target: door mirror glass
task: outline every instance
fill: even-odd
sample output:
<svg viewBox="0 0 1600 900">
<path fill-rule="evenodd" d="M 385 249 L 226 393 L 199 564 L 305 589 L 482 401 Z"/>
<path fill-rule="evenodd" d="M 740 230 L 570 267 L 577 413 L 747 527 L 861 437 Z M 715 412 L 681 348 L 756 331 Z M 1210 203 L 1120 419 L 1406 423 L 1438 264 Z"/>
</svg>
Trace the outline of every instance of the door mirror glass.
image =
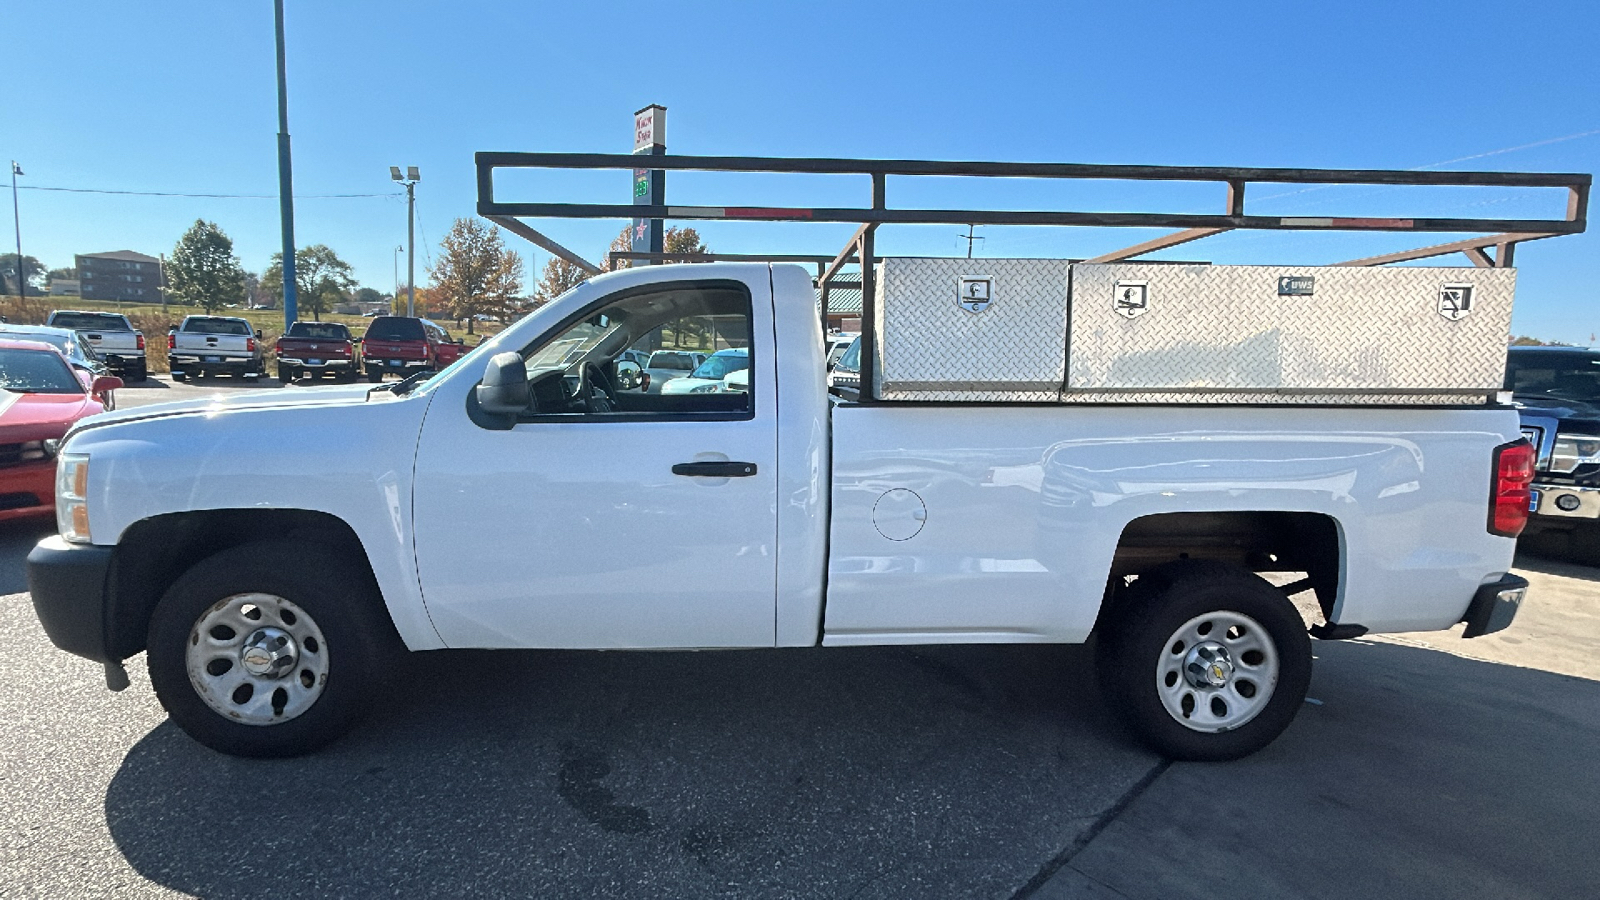
<svg viewBox="0 0 1600 900">
<path fill-rule="evenodd" d="M 628 360 L 620 360 L 615 363 L 617 385 L 621 390 L 628 391 L 641 390 L 643 381 L 643 373 L 641 367 L 635 362 Z"/>
</svg>

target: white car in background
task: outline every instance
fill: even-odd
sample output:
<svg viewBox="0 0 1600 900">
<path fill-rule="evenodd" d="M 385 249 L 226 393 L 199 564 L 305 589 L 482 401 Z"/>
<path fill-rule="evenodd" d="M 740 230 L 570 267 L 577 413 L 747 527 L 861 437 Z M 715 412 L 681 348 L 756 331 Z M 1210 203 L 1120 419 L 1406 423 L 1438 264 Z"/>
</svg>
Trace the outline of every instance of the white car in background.
<svg viewBox="0 0 1600 900">
<path fill-rule="evenodd" d="M 662 386 L 661 393 L 665 395 L 700 393 L 748 392 L 749 348 L 732 348 L 718 351 L 706 359 L 687 376 L 672 379 Z"/>
</svg>

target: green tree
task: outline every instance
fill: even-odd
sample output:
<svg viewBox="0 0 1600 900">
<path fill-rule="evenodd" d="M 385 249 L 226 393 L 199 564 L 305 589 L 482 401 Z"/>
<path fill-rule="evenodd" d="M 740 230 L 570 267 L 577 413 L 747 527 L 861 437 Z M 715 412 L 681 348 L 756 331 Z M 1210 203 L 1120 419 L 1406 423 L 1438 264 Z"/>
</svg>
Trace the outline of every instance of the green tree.
<svg viewBox="0 0 1600 900">
<path fill-rule="evenodd" d="M 215 223 L 198 219 L 179 240 L 164 270 L 168 282 L 167 295 L 179 304 L 203 307 L 206 312 L 213 312 L 228 303 L 240 303 L 245 296 L 245 275 L 233 250 L 233 242 Z"/>
<path fill-rule="evenodd" d="M 295 272 L 297 303 L 297 312 L 310 312 L 314 319 L 320 320 L 320 315 L 344 300 L 355 284 L 352 267 L 340 258 L 327 245 L 317 244 L 295 251 Z M 275 253 L 267 270 L 261 278 L 261 287 L 268 295 L 282 300 L 283 277 L 281 253 Z"/>
<path fill-rule="evenodd" d="M 46 271 L 41 262 L 31 255 L 23 255 L 22 260 L 23 277 L 31 291 L 42 292 L 43 277 Z M 17 253 L 0 254 L 0 275 L 3 279 L 3 290 L 14 293 L 20 293 L 17 278 Z"/>
<path fill-rule="evenodd" d="M 522 289 L 523 261 L 518 254 L 505 248 L 497 230 L 477 219 L 458 218 L 443 241 L 440 254 L 429 273 L 433 281 L 428 296 L 454 319 L 466 319 L 467 334 L 474 334 L 474 316 L 480 314 L 507 315 L 513 301 Z"/>
<path fill-rule="evenodd" d="M 76 267 L 64 267 L 49 270 L 48 275 L 49 280 L 65 279 L 70 280 L 78 278 Z"/>
<path fill-rule="evenodd" d="M 368 287 L 362 287 L 355 292 L 355 301 L 362 304 L 373 304 L 381 302 L 385 299 L 385 295 L 375 289 Z"/>
</svg>

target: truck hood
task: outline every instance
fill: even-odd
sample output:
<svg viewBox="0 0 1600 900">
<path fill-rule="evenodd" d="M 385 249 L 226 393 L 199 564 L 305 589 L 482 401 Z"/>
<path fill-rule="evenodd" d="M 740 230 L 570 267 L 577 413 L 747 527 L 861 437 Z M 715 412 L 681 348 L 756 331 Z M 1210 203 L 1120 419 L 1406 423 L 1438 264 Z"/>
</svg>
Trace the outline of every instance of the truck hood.
<svg viewBox="0 0 1600 900">
<path fill-rule="evenodd" d="M 1544 395 L 1517 393 L 1513 398 L 1518 406 L 1531 412 L 1563 419 L 1591 419 L 1600 420 L 1600 405 L 1567 398 Z"/>
<path fill-rule="evenodd" d="M 370 383 L 322 387 L 248 390 L 202 398 L 128 408 L 90 417 L 75 428 L 75 432 L 103 426 L 159 418 L 190 415 L 212 415 L 267 409 L 298 407 L 358 406 L 369 402 L 394 402 L 406 400 L 387 391 L 373 393 Z"/>
</svg>

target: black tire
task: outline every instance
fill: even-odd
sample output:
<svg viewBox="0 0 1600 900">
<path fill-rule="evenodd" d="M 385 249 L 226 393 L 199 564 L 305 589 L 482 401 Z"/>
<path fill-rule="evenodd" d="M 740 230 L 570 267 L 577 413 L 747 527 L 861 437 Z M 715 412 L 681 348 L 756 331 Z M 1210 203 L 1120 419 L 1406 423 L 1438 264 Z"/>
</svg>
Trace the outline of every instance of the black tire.
<svg viewBox="0 0 1600 900">
<path fill-rule="evenodd" d="M 1311 678 L 1312 652 L 1304 622 L 1294 604 L 1280 591 L 1246 569 L 1213 561 L 1180 561 L 1141 575 L 1129 588 L 1115 597 L 1099 630 L 1096 653 L 1102 688 L 1110 705 L 1141 738 L 1160 753 L 1175 760 L 1216 761 L 1238 759 L 1265 747 L 1284 731 L 1302 706 Z M 1182 678 L 1170 680 L 1187 654 L 1198 653 L 1204 640 L 1187 645 L 1175 640 L 1184 627 L 1201 619 L 1200 629 L 1210 629 L 1206 618 L 1212 615 L 1252 619 L 1265 634 L 1255 634 L 1246 626 L 1242 634 L 1271 643 L 1267 666 L 1275 655 L 1277 672 L 1265 699 L 1244 657 L 1229 660 L 1225 687 L 1193 686 Z M 1252 717 L 1222 731 L 1200 730 L 1206 710 L 1191 723 L 1185 722 L 1194 703 L 1209 704 L 1219 700 L 1224 715 L 1255 709 Z M 1172 699 L 1187 692 L 1189 699 L 1179 701 L 1184 713 L 1170 712 L 1164 702 L 1160 671 L 1167 666 L 1167 696 Z M 1239 696 L 1249 686 L 1248 700 Z"/>
<path fill-rule="evenodd" d="M 148 380 L 148 370 L 144 363 L 129 371 L 129 381 L 134 382 L 143 382 Z"/>
<path fill-rule="evenodd" d="M 379 383 L 383 381 L 384 372 L 380 369 L 369 368 L 367 371 L 367 376 L 370 383 Z"/>
<path fill-rule="evenodd" d="M 298 376 L 296 370 L 291 366 L 280 365 L 277 370 L 279 379 L 283 384 L 288 384 L 296 380 Z"/>
<path fill-rule="evenodd" d="M 200 743 L 220 752 L 247 757 L 290 757 L 311 752 L 342 736 L 366 712 L 370 695 L 401 646 L 370 576 L 318 544 L 275 539 L 224 550 L 189 569 L 171 586 L 156 607 L 149 627 L 147 660 L 150 677 L 159 701 L 178 726 Z M 296 690 L 294 669 L 302 665 L 321 667 L 321 676 L 303 682 L 309 705 L 285 719 L 263 724 L 247 724 L 213 709 L 189 675 L 187 655 L 191 642 L 199 642 L 198 623 L 242 594 L 265 594 L 290 601 L 306 618 L 285 617 L 283 621 L 315 627 L 326 640 L 320 643 L 302 639 L 297 660 L 277 684 Z M 282 715 L 274 691 L 270 716 Z M 273 618 L 257 615 L 262 624 L 274 624 Z M 237 702 L 238 691 L 219 703 Z M 219 650 L 219 659 L 233 651 Z"/>
<path fill-rule="evenodd" d="M 176 382 L 183 382 L 187 381 L 188 377 L 187 373 L 181 370 L 173 370 L 171 373 L 172 380 Z"/>
</svg>

